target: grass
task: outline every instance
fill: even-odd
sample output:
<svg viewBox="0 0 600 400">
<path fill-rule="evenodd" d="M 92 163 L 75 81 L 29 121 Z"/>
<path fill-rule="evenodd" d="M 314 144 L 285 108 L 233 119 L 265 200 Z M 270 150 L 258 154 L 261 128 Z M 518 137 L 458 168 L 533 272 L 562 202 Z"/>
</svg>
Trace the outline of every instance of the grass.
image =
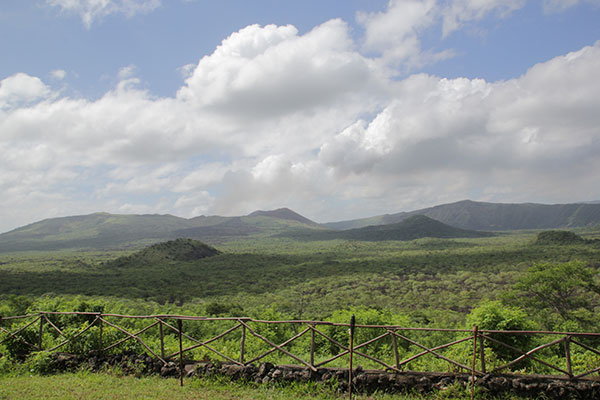
<svg viewBox="0 0 600 400">
<path fill-rule="evenodd" d="M 93 373 L 85 372 L 69 373 L 47 376 L 31 375 L 0 375 L 0 399 L 39 400 L 70 399 L 168 399 L 173 400 L 194 399 L 229 400 L 233 399 L 248 400 L 270 399 L 275 400 L 305 400 L 312 399 L 335 400 L 348 398 L 348 393 L 340 393 L 329 387 L 312 384 L 293 384 L 273 386 L 236 382 L 215 378 L 198 378 L 186 379 L 184 386 L 180 387 L 178 379 L 167 379 L 154 376 L 140 378 L 116 375 L 109 373 Z M 358 395 L 352 397 L 358 400 L 426 400 L 449 399 L 470 399 L 470 391 L 463 389 L 451 388 L 445 392 L 433 393 L 427 395 L 411 394 L 388 394 Z M 507 394 L 493 400 L 515 400 L 519 398 Z M 489 398 L 476 396 L 477 399 Z"/>
<path fill-rule="evenodd" d="M 235 399 L 292 399 L 296 400 L 311 399 L 338 399 L 347 398 L 347 394 L 339 393 L 330 388 L 304 384 L 282 386 L 278 387 L 230 382 L 226 380 L 195 378 L 186 380 L 184 386 L 180 387 L 178 380 L 155 377 L 147 377 L 139 378 L 106 374 L 81 372 L 72 374 L 62 374 L 50 376 L 0 376 L 0 399 L 149 399 L 212 399 L 216 400 Z M 424 397 L 408 395 L 404 396 L 378 395 L 369 397 L 356 396 L 357 399 L 421 399 Z"/>
</svg>

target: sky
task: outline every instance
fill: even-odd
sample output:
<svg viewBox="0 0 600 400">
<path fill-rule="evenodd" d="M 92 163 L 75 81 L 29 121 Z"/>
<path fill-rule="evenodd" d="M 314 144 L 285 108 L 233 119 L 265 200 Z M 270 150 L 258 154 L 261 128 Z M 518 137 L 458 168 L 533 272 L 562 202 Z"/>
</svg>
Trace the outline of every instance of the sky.
<svg viewBox="0 0 600 400">
<path fill-rule="evenodd" d="M 103 212 L 126 214 L 171 214 L 187 218 L 202 215 L 245 215 L 253 211 L 288 207 L 317 222 L 329 222 L 411 210 L 467 199 L 503 203 L 566 203 L 600 200 L 600 0 L 252 0 L 2 0 L 0 12 L 0 233 L 47 218 Z"/>
</svg>

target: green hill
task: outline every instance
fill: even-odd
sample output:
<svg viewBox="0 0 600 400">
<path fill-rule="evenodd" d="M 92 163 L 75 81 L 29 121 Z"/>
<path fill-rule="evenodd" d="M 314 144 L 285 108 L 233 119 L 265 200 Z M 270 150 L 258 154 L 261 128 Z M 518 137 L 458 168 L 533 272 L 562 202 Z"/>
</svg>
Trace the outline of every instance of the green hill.
<svg viewBox="0 0 600 400">
<path fill-rule="evenodd" d="M 213 244 L 250 237 L 265 237 L 298 228 L 321 229 L 317 224 L 288 209 L 282 209 L 271 212 L 261 211 L 242 217 L 203 216 L 187 219 L 169 215 L 119 215 L 104 213 L 48 219 L 22 227 L 0 235 L 0 252 L 29 251 L 45 251 L 63 249 L 112 249 L 139 248 L 153 243 L 180 238 L 189 238 L 201 240 Z"/>
<path fill-rule="evenodd" d="M 419 210 L 319 225 L 287 208 L 268 211 L 256 211 L 246 216 L 231 217 L 213 216 L 201 216 L 188 219 L 169 215 L 119 215 L 104 213 L 48 219 L 28 225 L 0 235 L 0 252 L 31 251 L 46 251 L 64 249 L 134 249 L 155 243 L 180 238 L 192 238 L 211 244 L 216 244 L 243 239 L 260 239 L 279 236 L 310 240 L 346 239 L 353 240 L 409 240 L 420 237 L 463 237 L 476 234 L 471 231 L 498 231 L 528 229 L 541 230 L 559 229 L 600 225 L 600 204 L 590 203 L 557 205 L 525 204 L 503 204 L 462 201 Z M 401 223 L 417 215 L 425 216 L 455 229 L 459 228 L 472 233 L 461 232 L 438 226 L 415 226 L 411 228 Z M 346 232 L 339 235 L 331 230 Z"/>
<path fill-rule="evenodd" d="M 104 213 L 95 213 L 88 215 L 47 219 L 0 235 L 0 252 L 36 250 L 50 250 L 76 248 L 92 248 L 99 249 L 122 248 L 147 244 L 166 239 L 174 238 L 169 234 L 175 230 L 184 227 L 192 226 L 186 219 L 168 215 L 119 215 Z"/>
<path fill-rule="evenodd" d="M 400 240 L 407 241 L 426 237 L 439 238 L 466 238 L 490 236 L 490 233 L 461 229 L 445 224 L 423 215 L 415 215 L 407 218 L 402 221 L 397 223 L 353 229 L 340 232 L 341 238 L 355 240 L 377 241 L 386 240 Z"/>
<path fill-rule="evenodd" d="M 559 245 L 582 244 L 587 242 L 580 236 L 572 232 L 568 231 L 554 230 L 546 231 L 539 232 L 533 244 L 540 245 Z"/>
<path fill-rule="evenodd" d="M 415 215 L 396 223 L 383 225 L 377 225 L 341 231 L 299 231 L 283 234 L 283 236 L 291 236 L 298 239 L 309 240 L 332 240 L 336 239 L 366 241 L 380 241 L 391 240 L 408 241 L 426 237 L 435 238 L 453 238 L 480 237 L 491 236 L 490 233 L 468 230 L 453 227 L 422 215 Z"/>
<path fill-rule="evenodd" d="M 459 202 L 432 207 L 409 212 L 403 212 L 395 214 L 387 214 L 368 218 L 322 224 L 327 227 L 340 230 L 364 227 L 370 225 L 380 225 L 397 223 L 415 215 L 423 215 L 452 226 L 464 229 L 475 230 L 496 231 L 530 229 L 551 229 L 592 226 L 600 224 L 600 204 L 590 203 L 559 204 L 549 205 L 529 203 L 516 204 L 489 203 L 466 200 Z"/>
<path fill-rule="evenodd" d="M 154 265 L 172 261 L 179 262 L 185 262 L 194 261 L 221 254 L 217 249 L 199 241 L 190 239 L 180 239 L 155 244 L 145 248 L 131 255 L 118 258 L 108 263 L 107 266 L 120 267 L 131 265 Z"/>
<path fill-rule="evenodd" d="M 281 208 L 275 210 L 269 211 L 265 211 L 259 210 L 252 213 L 248 215 L 249 217 L 262 216 L 272 217 L 280 219 L 292 221 L 296 221 L 308 225 L 317 226 L 320 225 L 311 220 L 287 208 Z"/>
</svg>

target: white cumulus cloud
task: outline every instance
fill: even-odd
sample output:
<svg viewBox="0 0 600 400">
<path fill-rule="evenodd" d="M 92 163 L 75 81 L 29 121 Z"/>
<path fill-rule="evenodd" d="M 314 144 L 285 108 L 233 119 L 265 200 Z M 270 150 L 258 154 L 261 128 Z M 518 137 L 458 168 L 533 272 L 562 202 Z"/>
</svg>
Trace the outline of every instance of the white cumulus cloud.
<svg viewBox="0 0 600 400">
<path fill-rule="evenodd" d="M 0 81 L 0 109 L 4 108 L 25 106 L 34 102 L 48 98 L 52 93 L 51 89 L 38 78 L 22 73 L 18 73 Z"/>
<path fill-rule="evenodd" d="M 448 50 L 436 53 L 421 49 L 420 33 L 432 26 L 436 21 L 439 15 L 439 8 L 436 0 L 390 0 L 387 8 L 384 12 L 366 13 L 357 13 L 357 20 L 365 29 L 365 36 L 363 46 L 365 51 L 380 55 L 382 61 L 387 65 L 397 67 L 402 64 L 414 67 L 444 59 L 453 56 L 452 51 Z"/>
<path fill-rule="evenodd" d="M 257 117 L 262 118 L 318 108 L 340 99 L 344 95 L 363 90 L 372 77 L 368 60 L 354 51 L 346 23 L 340 20 L 331 20 L 299 37 L 296 27 L 270 25 L 263 27 L 256 25 L 249 26 L 231 35 L 211 54 L 201 59 L 184 86 L 178 93 L 178 99 L 234 117 Z"/>
</svg>

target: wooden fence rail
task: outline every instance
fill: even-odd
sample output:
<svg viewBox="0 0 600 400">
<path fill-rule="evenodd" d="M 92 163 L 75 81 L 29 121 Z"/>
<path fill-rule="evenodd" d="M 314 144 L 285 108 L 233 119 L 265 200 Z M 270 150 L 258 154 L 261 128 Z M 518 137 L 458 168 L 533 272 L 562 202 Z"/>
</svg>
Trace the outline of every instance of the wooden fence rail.
<svg viewBox="0 0 600 400">
<path fill-rule="evenodd" d="M 209 317 L 174 315 L 145 315 L 141 316 L 88 312 L 40 312 L 35 314 L 0 317 L 0 344 L 15 340 L 34 351 L 55 351 L 80 337 L 94 326 L 98 327 L 96 351 L 102 353 L 118 347 L 129 341 L 137 342 L 156 359 L 165 364 L 177 358 L 183 363 L 184 355 L 196 349 L 202 348 L 224 361 L 241 366 L 258 362 L 273 353 L 280 353 L 311 370 L 326 366 L 343 357 L 348 357 L 351 365 L 353 358 L 361 358 L 379 366 L 383 369 L 400 373 L 410 364 L 425 356 L 432 356 L 442 361 L 450 368 L 472 374 L 473 377 L 499 373 L 526 361 L 540 364 L 571 380 L 581 379 L 600 371 L 600 365 L 587 365 L 585 370 L 575 372 L 573 368 L 572 350 L 574 345 L 596 356 L 600 356 L 600 351 L 584 341 L 600 343 L 600 334 L 579 332 L 523 331 L 508 331 L 473 329 L 417 328 L 388 325 L 367 325 L 306 320 L 270 321 L 241 317 Z M 229 321 L 234 325 L 209 338 L 196 338 L 184 332 L 183 325 L 184 320 L 187 326 L 200 322 Z M 499 339 L 498 335 L 505 338 L 522 335 L 550 337 L 549 341 L 530 349 L 520 349 Z M 258 327 L 265 325 L 291 325 L 296 328 L 293 335 L 279 343 L 260 333 Z M 488 371 L 490 360 L 486 360 L 485 345 L 503 348 L 514 354 L 514 358 L 494 367 Z M 73 316 L 88 317 L 88 323 L 76 332 L 65 333 L 66 326 L 58 326 L 51 316 Z M 240 329 L 239 351 L 236 356 L 227 355 L 212 344 L 231 335 Z M 472 352 L 469 361 L 458 360 L 443 351 L 465 343 L 472 343 Z M 311 337 L 307 360 L 289 350 L 291 344 L 307 334 Z M 424 344 L 410 335 L 425 335 L 434 333 L 453 336 L 449 341 L 431 346 Z M 179 350 L 170 354 L 165 354 L 165 332 L 172 332 L 178 336 Z M 316 362 L 317 338 L 338 352 Z M 385 340 L 391 344 L 391 353 L 385 356 L 369 354 L 368 349 Z M 154 350 L 141 336 L 158 326 L 159 348 Z M 148 324 L 141 329 L 131 330 L 119 325 L 115 320 L 147 320 Z M 268 348 L 259 354 L 248 355 L 248 340 L 250 336 Z M 349 336 L 341 342 L 323 329 L 329 327 L 347 328 Z M 43 349 L 44 332 L 51 332 L 62 341 L 50 348 Z M 540 352 L 554 347 L 553 354 L 561 354 L 564 367 L 556 361 L 544 360 Z M 108 343 L 105 326 L 121 333 L 122 337 Z M 369 339 L 359 343 L 353 343 L 359 332 L 370 331 Z M 402 358 L 399 350 L 403 346 L 417 351 Z M 183 347 L 183 339 L 191 344 Z M 555 349 L 560 345 L 565 349 Z M 32 343 L 34 337 L 37 343 Z"/>
</svg>

